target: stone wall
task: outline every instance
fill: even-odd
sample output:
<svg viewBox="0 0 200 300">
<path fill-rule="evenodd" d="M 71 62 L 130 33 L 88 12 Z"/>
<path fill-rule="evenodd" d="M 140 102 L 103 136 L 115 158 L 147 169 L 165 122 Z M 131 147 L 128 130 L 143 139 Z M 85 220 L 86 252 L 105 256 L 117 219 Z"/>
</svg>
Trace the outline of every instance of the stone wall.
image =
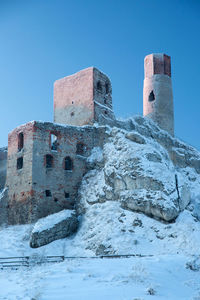
<svg viewBox="0 0 200 300">
<path fill-rule="evenodd" d="M 32 207 L 32 199 L 33 195 L 32 184 L 33 145 L 34 121 L 18 127 L 9 134 L 8 139 L 8 149 L 7 172 L 6 185 L 8 188 L 9 205 L 8 222 L 11 224 L 28 222 L 31 215 Z M 23 132 L 23 147 L 19 146 L 19 137 Z M 19 161 L 22 165 L 20 166 Z"/>
<path fill-rule="evenodd" d="M 170 57 L 164 54 L 150 54 L 145 59 L 145 73 L 143 93 L 143 115 L 153 120 L 160 128 L 165 130 L 169 132 L 173 137 L 174 133 L 174 117 L 173 98 L 171 76 L 171 72 Z"/>
<path fill-rule="evenodd" d="M 0 190 L 4 188 L 6 179 L 6 173 L 7 169 L 6 171 L 7 165 L 7 148 L 0 148 Z"/>
<path fill-rule="evenodd" d="M 112 102 L 112 88 L 111 83 L 108 77 L 104 74 L 95 68 L 94 69 L 94 84 L 93 82 L 94 88 L 94 115 L 95 121 L 99 123 L 100 124 L 104 124 L 113 125 L 115 118 L 113 111 Z"/>
<path fill-rule="evenodd" d="M 66 126 L 57 125 L 52 123 L 31 122 L 16 129 L 9 135 L 8 156 L 8 168 L 7 185 L 9 188 L 9 224 L 33 222 L 40 218 L 59 211 L 63 209 L 72 209 L 74 206 L 79 185 L 87 169 L 86 160 L 94 147 L 102 147 L 105 142 L 106 137 L 105 132 L 105 127 L 98 127 L 86 126 L 82 127 Z M 23 132 L 24 136 L 24 142 L 23 149 L 18 150 L 18 135 Z M 23 156 L 23 167 L 17 170 L 17 159 Z M 54 142 L 51 141 L 54 136 Z"/>
<path fill-rule="evenodd" d="M 108 77 L 97 69 L 92 67 L 90 67 L 75 74 L 63 78 L 58 80 L 54 84 L 54 123 L 73 125 L 80 126 L 97 122 L 100 124 L 109 124 L 114 119 L 114 115 L 112 109 L 112 90 L 111 83 Z"/>
</svg>

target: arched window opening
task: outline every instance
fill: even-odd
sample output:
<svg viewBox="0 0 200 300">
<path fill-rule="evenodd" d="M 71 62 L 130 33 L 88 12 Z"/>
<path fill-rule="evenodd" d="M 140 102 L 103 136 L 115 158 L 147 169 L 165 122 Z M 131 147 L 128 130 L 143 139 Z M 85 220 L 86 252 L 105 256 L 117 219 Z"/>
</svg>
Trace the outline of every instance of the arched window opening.
<svg viewBox="0 0 200 300">
<path fill-rule="evenodd" d="M 151 91 L 149 95 L 149 99 L 148 97 L 149 102 L 151 102 L 155 100 L 155 96 L 153 91 Z"/>
<path fill-rule="evenodd" d="M 105 111 L 104 112 L 107 116 L 107 111 Z"/>
<path fill-rule="evenodd" d="M 18 139 L 18 151 L 21 151 L 23 149 L 24 145 L 24 136 L 22 132 L 20 134 L 19 132 Z"/>
<path fill-rule="evenodd" d="M 46 197 L 51 197 L 52 195 L 50 190 L 46 190 L 45 193 Z"/>
<path fill-rule="evenodd" d="M 46 168 L 52 168 L 53 166 L 53 156 L 49 154 L 48 153 L 45 157 L 45 162 Z"/>
<path fill-rule="evenodd" d="M 100 81 L 98 81 L 97 84 L 97 90 L 101 92 L 102 90 L 102 86 Z"/>
<path fill-rule="evenodd" d="M 70 157 L 66 157 L 64 161 L 64 169 L 67 170 L 72 170 L 73 168 L 73 162 L 71 158 Z"/>
<path fill-rule="evenodd" d="M 105 98 L 104 100 L 104 104 L 107 104 L 107 102 Z"/>
<path fill-rule="evenodd" d="M 56 151 L 57 151 L 58 145 L 57 136 L 55 134 L 51 134 L 50 139 L 51 137 L 51 150 Z"/>
<path fill-rule="evenodd" d="M 17 168 L 18 170 L 23 168 L 23 157 L 19 157 L 17 160 Z"/>
<path fill-rule="evenodd" d="M 109 85 L 107 81 L 105 85 L 106 93 L 107 95 L 109 92 Z"/>
<path fill-rule="evenodd" d="M 76 148 L 76 154 L 81 155 L 83 155 L 85 151 L 85 145 L 82 143 L 77 143 Z"/>
</svg>

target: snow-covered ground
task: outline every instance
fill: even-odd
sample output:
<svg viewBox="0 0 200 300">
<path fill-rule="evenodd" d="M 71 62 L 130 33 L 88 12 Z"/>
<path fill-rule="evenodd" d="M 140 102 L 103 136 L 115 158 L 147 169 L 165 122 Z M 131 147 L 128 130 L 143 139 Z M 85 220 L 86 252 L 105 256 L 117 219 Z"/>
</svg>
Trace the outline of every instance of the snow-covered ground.
<svg viewBox="0 0 200 300">
<path fill-rule="evenodd" d="M 17 271 L 0 271 L 0 299 L 13 300 L 86 300 L 137 300 L 145 300 L 152 299 L 159 300 L 163 299 L 178 300 L 195 300 L 200 299 L 200 287 L 199 272 L 195 272 L 185 268 L 187 258 L 182 256 L 173 255 L 145 258 L 103 259 L 68 260 L 62 263 L 51 265 L 36 266 L 29 269 L 21 269 Z"/>
<path fill-rule="evenodd" d="M 0 257 L 31 256 L 33 264 L 28 267 L 21 267 L 17 270 L 7 269 L 0 270 L 0 300 L 129 300 L 146 300 L 150 299 L 161 300 L 200 300 L 200 175 L 198 170 L 200 155 L 195 149 L 174 139 L 174 144 L 180 153 L 174 153 L 180 165 L 174 165 L 171 160 L 166 149 L 158 141 L 165 143 L 169 136 L 140 118 L 135 126 L 139 133 L 135 132 L 127 134 L 126 130 L 118 129 L 111 129 L 109 141 L 103 149 L 94 149 L 87 162 L 91 165 L 90 170 L 85 176 L 80 187 L 78 209 L 81 213 L 79 217 L 79 228 L 77 233 L 67 238 L 55 241 L 39 248 L 33 249 L 29 246 L 30 235 L 34 225 L 0 226 Z M 77 257 L 60 263 L 38 265 L 33 262 L 45 256 L 61 255 L 67 257 Z M 162 212 L 165 208 L 169 210 L 174 207 L 177 213 L 167 224 L 166 218 L 162 218 Z M 126 258 L 98 258 L 102 255 L 119 255 L 135 254 L 139 256 Z M 55 215 L 47 218 L 43 226 L 54 224 Z M 181 202 L 177 204 L 177 191 L 175 181 L 177 175 Z M 139 210 L 141 202 L 145 208 L 150 201 L 152 205 L 148 212 L 144 209 Z M 182 155 L 188 163 L 184 167 L 180 164 Z M 130 206 L 124 207 L 122 203 L 123 197 Z M 132 195 L 132 200 L 129 204 L 129 195 Z M 134 200 L 138 206 L 133 207 Z M 155 219 L 146 216 L 153 215 Z M 63 212 L 58 216 L 62 217 Z"/>
<path fill-rule="evenodd" d="M 200 300 L 200 271 L 194 271 L 187 267 L 187 263 L 193 261 L 199 255 L 200 243 L 200 223 L 187 211 L 182 212 L 174 224 L 164 224 L 142 214 L 124 210 L 120 207 L 118 202 L 111 201 L 105 203 L 92 205 L 80 222 L 80 228 L 77 234 L 72 237 L 52 242 L 48 245 L 35 249 L 29 248 L 29 238 L 33 225 L 8 226 L 0 229 L 0 257 L 29 255 L 33 257 L 51 255 L 80 256 L 95 256 L 94 250 L 99 254 L 107 253 L 120 254 L 142 254 L 148 256 L 142 257 L 119 258 L 113 259 L 104 258 L 66 259 L 63 263 L 35 265 L 28 268 L 22 267 L 17 270 L 0 270 L 0 300 L 11 300 L 98 300 L 102 299 L 129 300 L 165 299 L 176 300 Z M 95 244 L 100 245 L 97 249 Z"/>
</svg>

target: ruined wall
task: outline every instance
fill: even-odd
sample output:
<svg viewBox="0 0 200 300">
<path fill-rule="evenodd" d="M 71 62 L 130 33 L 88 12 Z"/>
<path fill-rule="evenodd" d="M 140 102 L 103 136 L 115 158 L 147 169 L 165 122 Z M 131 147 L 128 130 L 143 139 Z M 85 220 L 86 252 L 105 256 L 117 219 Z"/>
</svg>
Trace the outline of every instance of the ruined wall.
<svg viewBox="0 0 200 300">
<path fill-rule="evenodd" d="M 54 86 L 54 123 L 73 125 L 79 126 L 87 124 L 92 124 L 94 117 L 93 89 L 93 68 L 88 68 L 75 74 L 63 78 L 55 81 Z"/>
<path fill-rule="evenodd" d="M 24 125 L 18 127 L 9 134 L 8 139 L 8 148 L 7 171 L 6 185 L 8 188 L 9 205 L 8 220 L 9 224 L 24 223 L 29 221 L 32 209 L 32 198 L 33 194 L 32 189 L 32 172 L 33 140 L 34 122 L 31 122 Z M 23 145 L 19 146 L 19 135 L 23 133 Z M 23 159 L 22 166 L 18 163 Z"/>
<path fill-rule="evenodd" d="M 100 124 L 106 124 L 113 125 L 114 123 L 115 117 L 113 112 L 112 101 L 112 88 L 111 83 L 108 77 L 97 69 L 95 67 L 94 70 L 94 83 L 93 81 L 94 89 L 94 111 L 95 121 L 99 123 Z"/>
<path fill-rule="evenodd" d="M 86 159 L 90 154 L 93 147 L 102 147 L 105 142 L 105 127 L 100 127 L 96 128 L 91 126 L 80 127 L 68 126 L 60 126 L 52 123 L 32 122 L 15 129 L 9 136 L 8 167 L 7 185 L 9 188 L 9 223 L 12 224 L 33 222 L 40 218 L 59 211 L 63 209 L 72 209 L 75 203 L 78 189 L 83 176 L 87 169 Z M 18 136 L 22 131 L 24 135 L 24 145 L 22 150 L 18 151 Z M 23 166 L 20 170 L 16 168 L 17 158 L 23 156 L 24 161 Z M 65 158 L 70 158 L 71 166 L 68 161 L 67 170 Z M 51 159 L 51 165 L 47 159 L 47 154 Z M 56 139 L 52 142 L 52 134 Z"/>
<path fill-rule="evenodd" d="M 7 148 L 0 148 L 0 190 L 4 188 L 6 179 L 7 165 Z"/>
<path fill-rule="evenodd" d="M 101 72 L 96 68 L 90 67 L 75 74 L 68 76 L 56 81 L 54 84 L 54 122 L 57 123 L 63 124 L 80 126 L 97 122 L 101 124 L 109 124 L 114 119 L 114 115 L 112 109 L 112 89 L 110 81 L 106 75 Z"/>
</svg>

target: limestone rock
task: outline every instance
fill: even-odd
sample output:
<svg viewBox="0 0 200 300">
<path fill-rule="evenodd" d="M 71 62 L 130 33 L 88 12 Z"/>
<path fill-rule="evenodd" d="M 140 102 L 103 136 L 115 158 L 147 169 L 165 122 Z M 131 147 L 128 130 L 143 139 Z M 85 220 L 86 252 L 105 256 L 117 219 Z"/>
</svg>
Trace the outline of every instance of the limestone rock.
<svg viewBox="0 0 200 300">
<path fill-rule="evenodd" d="M 127 139 L 129 139 L 134 142 L 141 144 L 145 144 L 145 140 L 144 137 L 142 137 L 139 133 L 131 131 L 132 132 L 129 132 L 125 135 Z"/>
<path fill-rule="evenodd" d="M 75 214 L 75 211 L 71 210 L 63 210 L 63 211 L 51 215 L 41 219 L 36 222 L 36 223 L 31 234 L 30 243 L 30 247 L 35 248 L 40 247 L 58 239 L 64 238 L 74 233 L 77 229 L 78 225 L 78 221 Z"/>
<path fill-rule="evenodd" d="M 1 192 L 0 193 L 0 225 L 5 224 L 9 223 L 8 222 L 8 208 L 9 210 L 8 203 L 8 189 L 6 188 Z"/>
</svg>

